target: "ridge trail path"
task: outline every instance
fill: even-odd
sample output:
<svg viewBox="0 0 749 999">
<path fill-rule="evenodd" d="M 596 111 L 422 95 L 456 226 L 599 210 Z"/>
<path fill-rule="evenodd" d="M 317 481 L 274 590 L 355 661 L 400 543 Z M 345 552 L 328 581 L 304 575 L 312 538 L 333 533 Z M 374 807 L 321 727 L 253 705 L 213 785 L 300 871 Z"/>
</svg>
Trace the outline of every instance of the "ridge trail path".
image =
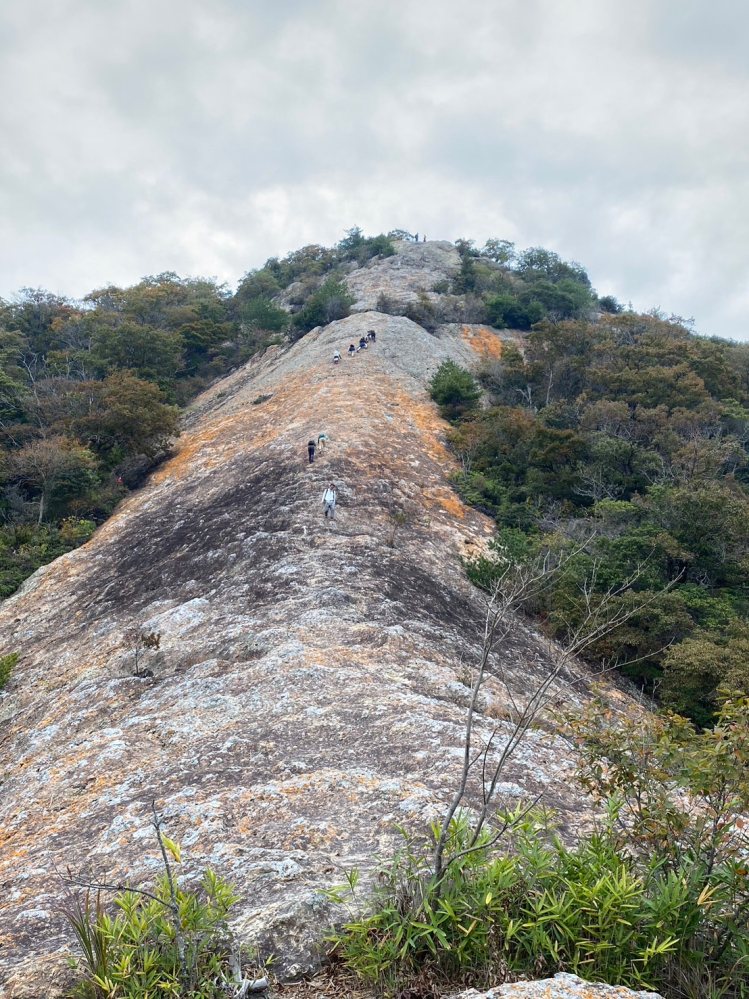
<svg viewBox="0 0 749 999">
<path fill-rule="evenodd" d="M 273 348 L 203 393 L 187 413 L 174 456 L 124 502 L 86 545 L 40 570 L 0 607 L 0 650 L 21 655 L 0 703 L 0 977 L 13 997 L 56 995 L 69 935 L 54 907 L 62 892 L 54 871 L 70 865 L 141 884 L 160 869 L 148 815 L 154 799 L 171 838 L 182 842 L 188 882 L 208 865 L 238 886 L 235 932 L 278 956 L 280 973 L 301 972 L 315 963 L 314 941 L 330 916 L 318 888 L 340 882 L 343 870 L 395 848 L 394 823 L 419 829 L 442 812 L 459 770 L 468 689 L 463 681 L 481 646 L 482 596 L 466 582 L 460 556 L 480 550 L 493 533 L 493 522 L 460 502 L 447 479 L 456 466 L 445 445 L 446 426 L 427 394 L 426 383 L 445 357 L 472 366 L 501 352 L 501 340 L 487 329 L 451 327 L 434 337 L 407 319 L 368 312 L 314 331 L 289 348 Z M 506 801 L 539 794 L 573 824 L 587 814 L 586 801 L 570 784 L 567 751 L 552 735 L 534 729 L 513 762 L 501 788 Z M 520 697 L 545 670 L 542 646 L 519 620 L 496 661 L 484 695 L 479 733 L 500 726 L 507 685 Z M 159 652 L 145 652 L 143 663 L 152 676 L 134 677 L 134 646 L 126 633 L 133 626 L 161 634 Z M 334 367 L 331 356 L 375 328 L 377 343 Z M 338 486 L 336 521 L 324 521 L 321 496 L 329 480 Z M 307 463 L 306 442 L 324 432 L 328 442 L 312 466 Z M 584 674 L 559 692 L 567 702 L 585 695 Z"/>
</svg>

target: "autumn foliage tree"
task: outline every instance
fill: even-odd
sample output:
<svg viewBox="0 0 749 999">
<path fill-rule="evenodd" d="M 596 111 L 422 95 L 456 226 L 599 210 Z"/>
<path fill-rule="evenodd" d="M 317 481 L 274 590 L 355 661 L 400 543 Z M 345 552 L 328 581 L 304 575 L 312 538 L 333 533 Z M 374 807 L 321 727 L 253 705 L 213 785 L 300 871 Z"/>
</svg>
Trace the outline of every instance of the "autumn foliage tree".
<svg viewBox="0 0 749 999">
<path fill-rule="evenodd" d="M 530 541 L 552 534 L 589 540 L 577 557 L 581 579 L 594 564 L 598 567 L 592 595 L 629 576 L 635 564 L 648 567 L 621 602 L 660 592 L 643 615 L 636 615 L 586 654 L 602 668 L 619 665 L 636 683 L 706 726 L 714 716 L 721 685 L 749 693 L 749 651 L 745 636 L 749 621 L 749 384 L 744 346 L 695 336 L 681 320 L 619 312 L 602 314 L 599 318 L 540 322 L 527 334 L 522 349 L 505 343 L 501 360 L 487 365 L 481 376 L 488 406 L 460 414 L 450 438 L 462 465 L 456 484 L 465 498 L 496 518 L 499 529 L 521 530 Z M 534 611 L 555 636 L 584 612 L 568 582 L 557 584 Z M 534 256 L 527 265 L 539 269 L 544 258 Z"/>
</svg>

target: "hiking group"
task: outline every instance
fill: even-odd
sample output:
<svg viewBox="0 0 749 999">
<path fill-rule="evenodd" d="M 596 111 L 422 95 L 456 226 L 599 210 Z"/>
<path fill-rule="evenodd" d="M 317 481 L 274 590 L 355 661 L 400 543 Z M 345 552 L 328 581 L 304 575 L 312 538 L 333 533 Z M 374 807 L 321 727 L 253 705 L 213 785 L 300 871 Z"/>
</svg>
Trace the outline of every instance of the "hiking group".
<svg viewBox="0 0 749 999">
<path fill-rule="evenodd" d="M 335 507 L 337 495 L 334 483 L 331 482 L 326 488 L 322 497 L 324 516 L 327 521 L 329 514 L 331 520 L 335 520 Z M 310 438 L 307 445 L 308 461 L 310 465 L 315 461 L 316 452 L 324 450 L 326 440 L 325 433 L 320 433 L 316 439 Z M 376 334 L 375 330 L 369 330 L 366 335 L 362 335 L 359 340 L 358 345 L 351 343 L 348 349 L 349 357 L 358 352 L 367 349 L 369 344 L 376 342 Z M 333 364 L 337 365 L 341 360 L 341 352 L 336 349 L 333 356 Z"/>
<path fill-rule="evenodd" d="M 366 336 L 362 335 L 357 345 L 351 342 L 347 352 L 350 358 L 356 353 L 367 349 L 370 343 L 376 343 L 376 332 L 373 330 L 369 330 Z M 333 362 L 335 366 L 341 361 L 341 353 L 337 349 L 333 356 Z"/>
</svg>

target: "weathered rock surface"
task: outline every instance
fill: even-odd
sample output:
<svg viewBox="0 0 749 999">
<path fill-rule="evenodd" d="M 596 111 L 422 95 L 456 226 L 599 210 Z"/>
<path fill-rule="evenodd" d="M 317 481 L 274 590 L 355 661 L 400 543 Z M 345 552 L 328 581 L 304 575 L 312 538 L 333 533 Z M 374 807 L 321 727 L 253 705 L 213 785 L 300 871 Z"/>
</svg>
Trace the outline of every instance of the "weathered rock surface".
<svg viewBox="0 0 749 999">
<path fill-rule="evenodd" d="M 447 478 L 455 466 L 444 444 L 445 428 L 423 385 L 445 357 L 472 364 L 491 333 L 456 327 L 434 337 L 407 319 L 366 312 L 315 331 L 289 349 L 272 349 L 203 394 L 188 415 L 176 453 L 84 546 L 41 570 L 0 607 L 0 648 L 22 654 L 2 701 L 0 813 L 0 972 L 15 981 L 9 994 L 28 995 L 28 968 L 39 977 L 45 961 L 69 945 L 64 924 L 53 908 L 60 895 L 55 869 L 85 866 L 110 877 L 150 878 L 159 867 L 148 817 L 153 799 L 186 854 L 185 877 L 195 877 L 207 863 L 241 890 L 234 928 L 279 956 L 281 971 L 302 971 L 314 958 L 312 942 L 328 916 L 318 888 L 340 881 L 342 869 L 392 849 L 394 823 L 418 825 L 437 815 L 455 783 L 467 692 L 461 679 L 477 650 L 482 621 L 481 597 L 465 580 L 459 557 L 479 550 L 492 533 L 492 523 L 457 500 Z M 586 806 L 571 785 L 565 748 L 543 731 L 533 731 L 504 780 L 506 799 L 538 794 L 572 821 Z M 497 662 L 484 707 L 501 718 L 506 684 L 520 697 L 545 667 L 540 644 L 520 621 Z M 133 651 L 124 632 L 134 624 L 161 633 L 161 648 L 146 661 L 153 677 L 133 677 Z M 334 368 L 331 355 L 372 327 L 378 332 L 376 345 Z M 323 520 L 321 496 L 330 480 L 338 485 L 339 503 L 335 523 Z M 324 431 L 328 444 L 313 465 L 307 463 L 306 441 Z M 569 676 L 563 697 L 578 698 L 586 680 Z"/>
<path fill-rule="evenodd" d="M 572 974 L 560 973 L 553 978 L 529 982 L 521 982 L 503 985 L 481 992 L 471 989 L 455 995 L 450 999 L 662 999 L 657 993 L 641 991 L 633 991 L 627 988 L 598 983 L 587 982 Z"/>
<path fill-rule="evenodd" d="M 417 242 L 395 241 L 394 245 L 396 252 L 392 257 L 374 258 L 365 266 L 347 275 L 346 281 L 350 291 L 357 299 L 351 310 L 358 312 L 377 309 L 380 294 L 403 304 L 418 301 L 420 294 L 426 294 L 431 298 L 435 283 L 452 279 L 460 269 L 460 257 L 454 245 L 446 241 Z"/>
</svg>

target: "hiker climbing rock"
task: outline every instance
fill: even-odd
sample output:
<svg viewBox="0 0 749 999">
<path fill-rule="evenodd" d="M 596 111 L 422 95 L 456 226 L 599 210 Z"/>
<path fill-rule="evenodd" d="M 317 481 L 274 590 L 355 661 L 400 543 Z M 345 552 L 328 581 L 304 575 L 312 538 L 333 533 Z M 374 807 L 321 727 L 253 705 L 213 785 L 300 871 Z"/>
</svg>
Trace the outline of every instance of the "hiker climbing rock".
<svg viewBox="0 0 749 999">
<path fill-rule="evenodd" d="M 307 446 L 310 465 L 314 461 L 316 446 L 314 439 L 310 439 Z"/>
<path fill-rule="evenodd" d="M 326 436 L 323 432 L 317 435 L 317 448 L 324 450 L 326 443 Z"/>
<path fill-rule="evenodd" d="M 369 330 L 367 336 L 367 338 L 369 341 L 374 343 L 376 340 L 376 334 L 374 330 Z"/>
<path fill-rule="evenodd" d="M 367 349 L 368 343 L 367 345 L 367 340 L 363 335 L 360 339 L 359 343 L 358 350 L 362 350 Z"/>
<path fill-rule="evenodd" d="M 356 346 L 352 343 L 348 349 L 348 353 L 351 358 L 355 353 L 356 351 Z"/>
<path fill-rule="evenodd" d="M 337 495 L 334 483 L 331 482 L 324 492 L 322 498 L 324 515 L 327 520 L 329 512 L 331 517 L 331 521 L 335 519 L 335 507 Z"/>
<path fill-rule="evenodd" d="M 334 353 L 333 357 L 333 361 L 334 365 L 337 365 L 341 359 L 341 355 L 339 351 L 337 349 Z"/>
</svg>

